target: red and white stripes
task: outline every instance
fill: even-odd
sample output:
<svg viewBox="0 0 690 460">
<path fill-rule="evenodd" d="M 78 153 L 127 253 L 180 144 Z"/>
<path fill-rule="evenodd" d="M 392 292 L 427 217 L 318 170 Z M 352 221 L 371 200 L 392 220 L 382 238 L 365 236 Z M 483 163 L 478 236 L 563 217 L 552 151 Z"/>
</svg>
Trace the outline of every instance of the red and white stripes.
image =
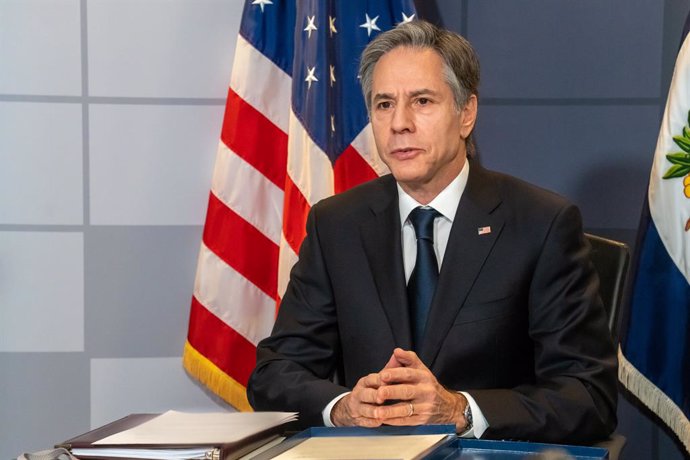
<svg viewBox="0 0 690 460">
<path fill-rule="evenodd" d="M 305 231 L 306 217 L 312 205 L 323 198 L 385 173 L 386 169 L 376 155 L 369 127 L 365 128 L 333 165 L 324 152 L 315 144 L 291 110 L 291 78 L 240 36 L 238 41 L 225 115 L 212 182 L 192 301 L 188 338 L 184 353 L 185 369 L 239 410 L 250 410 L 245 393 L 246 383 L 255 364 L 256 344 L 270 333 L 276 313 L 276 305 L 286 288 L 290 269 L 295 262 Z"/>
</svg>

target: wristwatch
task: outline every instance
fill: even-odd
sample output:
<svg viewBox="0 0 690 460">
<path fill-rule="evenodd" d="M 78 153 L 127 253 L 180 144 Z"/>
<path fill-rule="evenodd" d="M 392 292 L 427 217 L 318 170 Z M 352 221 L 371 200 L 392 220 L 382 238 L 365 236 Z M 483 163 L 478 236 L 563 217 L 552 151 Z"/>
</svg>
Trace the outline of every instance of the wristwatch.
<svg viewBox="0 0 690 460">
<path fill-rule="evenodd" d="M 472 429 L 473 427 L 473 417 L 470 404 L 468 402 L 464 410 L 463 415 L 466 422 L 465 431 L 466 432 Z"/>
</svg>

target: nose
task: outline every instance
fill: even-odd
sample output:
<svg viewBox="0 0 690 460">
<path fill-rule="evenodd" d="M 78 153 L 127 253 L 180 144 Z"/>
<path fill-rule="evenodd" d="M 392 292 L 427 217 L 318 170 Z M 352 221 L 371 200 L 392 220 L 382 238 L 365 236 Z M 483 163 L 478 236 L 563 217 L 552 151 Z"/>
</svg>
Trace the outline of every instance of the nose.
<svg viewBox="0 0 690 460">
<path fill-rule="evenodd" d="M 394 109 L 392 118 L 391 123 L 391 129 L 397 133 L 410 132 L 414 132 L 414 121 L 412 116 L 411 109 L 407 104 L 398 104 Z"/>
</svg>

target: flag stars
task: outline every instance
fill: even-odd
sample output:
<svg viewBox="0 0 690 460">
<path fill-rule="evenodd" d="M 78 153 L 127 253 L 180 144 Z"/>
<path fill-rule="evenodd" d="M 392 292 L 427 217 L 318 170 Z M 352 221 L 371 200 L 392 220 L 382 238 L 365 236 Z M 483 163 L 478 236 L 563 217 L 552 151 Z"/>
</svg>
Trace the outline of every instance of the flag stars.
<svg viewBox="0 0 690 460">
<path fill-rule="evenodd" d="M 334 34 L 338 32 L 335 26 L 336 17 L 329 16 L 329 28 L 331 38 L 333 35 Z"/>
<path fill-rule="evenodd" d="M 330 118 L 331 132 L 332 134 L 335 133 L 335 116 L 333 115 L 331 115 Z"/>
<path fill-rule="evenodd" d="M 359 26 L 362 28 L 366 28 L 367 30 L 368 36 L 370 36 L 373 30 L 380 31 L 381 29 L 377 26 L 376 22 L 378 21 L 379 17 L 379 16 L 374 17 L 373 19 L 368 16 L 368 14 L 365 14 L 366 20 L 367 21 Z"/>
<path fill-rule="evenodd" d="M 264 6 L 273 4 L 274 3 L 270 0 L 254 0 L 252 3 L 252 5 L 259 5 L 263 14 L 264 11 Z"/>
<path fill-rule="evenodd" d="M 304 81 L 308 83 L 308 89 L 310 89 L 312 82 L 317 82 L 318 80 L 314 74 L 315 74 L 315 66 L 310 68 L 308 66 L 307 69 L 308 74 Z"/>
<path fill-rule="evenodd" d="M 403 11 L 402 16 L 403 20 L 402 21 L 403 24 L 406 23 L 413 21 L 414 18 L 416 14 L 412 14 L 412 15 L 408 17 Z"/>
<path fill-rule="evenodd" d="M 330 86 L 333 87 L 335 82 L 336 82 L 335 72 L 335 68 L 333 64 L 329 66 L 330 70 Z"/>
<path fill-rule="evenodd" d="M 308 24 L 307 25 L 303 30 L 307 32 L 308 34 L 308 38 L 311 38 L 311 35 L 312 31 L 316 31 L 317 29 L 316 25 L 315 24 L 315 16 L 308 16 L 307 19 Z"/>
</svg>

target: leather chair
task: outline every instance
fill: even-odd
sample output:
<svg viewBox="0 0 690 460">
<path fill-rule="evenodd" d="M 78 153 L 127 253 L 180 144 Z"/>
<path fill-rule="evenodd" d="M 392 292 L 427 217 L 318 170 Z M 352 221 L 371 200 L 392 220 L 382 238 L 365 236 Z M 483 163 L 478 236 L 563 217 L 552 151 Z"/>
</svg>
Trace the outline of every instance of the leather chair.
<svg viewBox="0 0 690 460">
<path fill-rule="evenodd" d="M 598 273 L 600 280 L 600 293 L 608 318 L 609 326 L 613 339 L 617 343 L 619 312 L 623 298 L 630 260 L 630 252 L 627 244 L 590 234 L 585 234 L 592 248 L 590 256 L 593 264 Z M 608 440 L 598 443 L 596 447 L 603 447 L 609 450 L 609 458 L 613 460 L 618 459 L 626 443 L 625 437 L 614 432 Z"/>
<path fill-rule="evenodd" d="M 618 324 L 619 312 L 624 292 L 630 259 L 629 247 L 624 243 L 590 234 L 585 234 L 592 248 L 590 256 L 593 264 L 600 278 L 600 293 L 608 318 L 610 330 L 613 338 L 617 340 L 618 332 Z"/>
</svg>

